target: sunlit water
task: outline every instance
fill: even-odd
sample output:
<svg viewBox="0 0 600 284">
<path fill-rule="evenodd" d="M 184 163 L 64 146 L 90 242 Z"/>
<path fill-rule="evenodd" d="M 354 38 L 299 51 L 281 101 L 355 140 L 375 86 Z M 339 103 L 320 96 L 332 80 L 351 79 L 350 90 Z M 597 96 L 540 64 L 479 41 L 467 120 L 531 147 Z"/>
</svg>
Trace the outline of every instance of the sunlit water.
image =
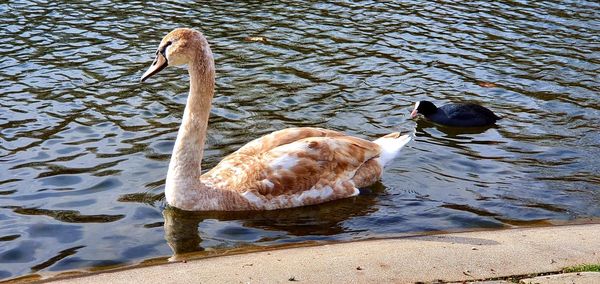
<svg viewBox="0 0 600 284">
<path fill-rule="evenodd" d="M 479 2 L 429 1 L 307 3 L 202 4 L 191 1 L 90 1 L 78 4 L 7 0 L 0 5 L 0 265 L 0 278 L 110 265 L 122 265 L 183 252 L 325 240 L 355 240 L 393 234 L 445 230 L 463 230 L 553 223 L 600 216 L 600 4 L 596 1 L 483 1 Z M 382 180 L 359 197 L 307 208 L 252 214 L 187 214 L 164 208 L 163 189 L 166 170 L 187 93 L 187 74 L 182 68 L 169 68 L 142 85 L 137 81 L 148 66 L 160 39 L 174 27 L 193 27 L 203 31 L 212 45 L 218 71 L 217 92 L 211 116 L 204 169 L 208 169 L 244 143 L 270 131 L 295 126 L 320 126 L 371 139 L 392 131 L 415 132 L 416 138 L 386 170 Z M 439 103 L 470 101 L 482 103 L 504 118 L 496 127 L 465 132 L 407 119 L 413 102 L 426 98 Z M 245 42 L 247 36 L 265 36 L 266 42 Z"/>
</svg>

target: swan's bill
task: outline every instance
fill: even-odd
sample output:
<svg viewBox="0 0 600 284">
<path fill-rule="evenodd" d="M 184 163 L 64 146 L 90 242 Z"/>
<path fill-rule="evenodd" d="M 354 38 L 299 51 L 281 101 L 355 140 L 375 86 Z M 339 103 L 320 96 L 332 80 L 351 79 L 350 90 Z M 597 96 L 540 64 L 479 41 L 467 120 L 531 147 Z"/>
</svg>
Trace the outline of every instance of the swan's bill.
<svg viewBox="0 0 600 284">
<path fill-rule="evenodd" d="M 164 68 L 168 66 L 168 61 L 161 52 L 159 52 L 156 57 L 154 61 L 150 67 L 143 75 L 139 81 L 143 82 L 148 78 L 164 69 Z"/>
</svg>

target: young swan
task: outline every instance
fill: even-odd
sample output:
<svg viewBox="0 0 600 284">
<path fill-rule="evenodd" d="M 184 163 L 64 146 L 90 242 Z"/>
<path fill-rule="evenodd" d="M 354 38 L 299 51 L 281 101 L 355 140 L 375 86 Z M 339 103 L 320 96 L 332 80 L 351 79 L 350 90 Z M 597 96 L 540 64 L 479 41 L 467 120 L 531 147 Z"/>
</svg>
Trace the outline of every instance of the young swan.
<svg viewBox="0 0 600 284">
<path fill-rule="evenodd" d="M 175 143 L 166 179 L 165 195 L 169 205 L 185 210 L 198 211 L 218 210 L 223 211 L 246 210 L 269 210 L 316 204 L 359 194 L 357 187 L 369 186 L 380 178 L 384 165 L 398 155 L 400 149 L 411 140 L 409 136 L 396 133 L 389 134 L 372 142 L 347 135 L 340 132 L 318 128 L 290 128 L 274 132 L 252 141 L 223 159 L 216 167 L 202 175 L 201 164 L 211 103 L 214 94 L 215 72 L 213 56 L 207 40 L 199 31 L 179 27 L 165 36 L 159 45 L 154 62 L 140 80 L 144 81 L 168 66 L 187 64 L 190 77 L 190 89 L 180 128 Z"/>
</svg>

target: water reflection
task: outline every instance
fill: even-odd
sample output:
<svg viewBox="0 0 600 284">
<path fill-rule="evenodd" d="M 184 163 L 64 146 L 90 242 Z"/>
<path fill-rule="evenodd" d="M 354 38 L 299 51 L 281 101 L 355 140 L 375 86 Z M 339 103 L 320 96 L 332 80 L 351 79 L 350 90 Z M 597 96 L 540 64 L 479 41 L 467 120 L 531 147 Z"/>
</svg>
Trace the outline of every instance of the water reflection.
<svg viewBox="0 0 600 284">
<path fill-rule="evenodd" d="M 3 207 L 12 209 L 14 213 L 26 215 L 44 215 L 55 219 L 62 222 L 69 223 L 107 223 L 114 222 L 123 218 L 125 215 L 83 215 L 79 212 L 74 210 L 51 210 L 35 208 L 25 208 L 14 206 L 12 207 Z"/>
<path fill-rule="evenodd" d="M 202 30 L 212 46 L 217 66 L 217 91 L 211 113 L 203 168 L 211 169 L 220 159 L 254 138 L 285 127 L 318 126 L 372 139 L 393 131 L 411 132 L 417 127 L 416 140 L 402 151 L 402 157 L 389 165 L 380 184 L 370 189 L 375 196 L 358 196 L 351 202 L 301 212 L 305 217 L 287 216 L 208 216 L 188 226 L 198 229 L 199 246 L 206 249 L 237 248 L 258 243 L 264 246 L 315 240 L 352 240 L 399 233 L 516 226 L 600 216 L 600 113 L 598 43 L 600 12 L 599 1 L 329 1 L 241 2 L 149 1 L 65 1 L 15 0 L 0 2 L 0 178 L 0 278 L 15 277 L 36 271 L 45 273 L 107 265 L 134 263 L 173 254 L 165 239 L 162 192 L 170 154 L 182 114 L 188 87 L 185 71 L 177 68 L 166 70 L 150 84 L 137 84 L 161 37 L 175 27 L 184 26 Z M 498 126 L 469 133 L 407 119 L 415 101 L 430 100 L 441 103 L 479 102 L 503 117 Z M 266 41 L 246 41 L 246 37 L 266 37 Z"/>
<path fill-rule="evenodd" d="M 443 132 L 448 137 L 459 139 L 466 139 L 460 136 L 462 134 L 481 134 L 492 128 L 496 128 L 500 127 L 499 122 L 496 124 L 478 127 L 454 127 L 436 124 L 432 122 L 421 118 L 416 120 L 417 125 L 416 127 L 416 131 L 418 135 L 422 135 L 426 137 L 431 137 L 433 136 L 426 131 L 427 128 L 435 128 L 439 131 Z"/>
<path fill-rule="evenodd" d="M 362 193 L 359 197 L 355 197 L 328 203 L 322 205 L 272 211 L 220 212 L 190 212 L 167 206 L 163 212 L 165 237 L 175 256 L 205 250 L 202 246 L 202 232 L 200 224 L 205 220 L 230 221 L 235 221 L 234 225 L 222 228 L 216 231 L 211 227 L 207 233 L 213 237 L 220 236 L 226 238 L 234 238 L 240 241 L 244 241 L 259 245 L 270 243 L 269 239 L 249 230 L 256 229 L 274 232 L 278 235 L 287 235 L 299 237 L 306 236 L 314 236 L 318 239 L 327 236 L 331 236 L 347 232 L 348 228 L 343 225 L 344 221 L 359 216 L 366 216 L 377 211 L 376 203 L 377 191 L 368 190 Z M 247 237 L 241 236 L 246 233 Z"/>
</svg>

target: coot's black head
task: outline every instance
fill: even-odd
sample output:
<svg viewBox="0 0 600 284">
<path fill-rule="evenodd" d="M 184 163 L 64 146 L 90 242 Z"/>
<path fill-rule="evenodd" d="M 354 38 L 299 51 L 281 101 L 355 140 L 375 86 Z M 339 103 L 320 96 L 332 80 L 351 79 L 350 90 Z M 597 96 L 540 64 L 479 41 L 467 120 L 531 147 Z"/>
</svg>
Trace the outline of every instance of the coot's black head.
<svg viewBox="0 0 600 284">
<path fill-rule="evenodd" d="M 420 101 L 415 103 L 415 107 L 411 113 L 411 118 L 415 117 L 419 114 L 426 116 L 433 114 L 437 111 L 437 107 L 431 102 L 427 101 Z"/>
</svg>

